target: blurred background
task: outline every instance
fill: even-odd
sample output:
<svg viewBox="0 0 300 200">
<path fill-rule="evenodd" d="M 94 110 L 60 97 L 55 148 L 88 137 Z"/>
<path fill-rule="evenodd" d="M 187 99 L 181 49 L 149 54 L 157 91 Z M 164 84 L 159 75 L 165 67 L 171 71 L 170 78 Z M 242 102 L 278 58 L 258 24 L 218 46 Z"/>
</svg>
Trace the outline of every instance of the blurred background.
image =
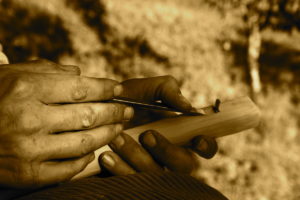
<svg viewBox="0 0 300 200">
<path fill-rule="evenodd" d="M 170 74 L 178 79 L 184 94 L 197 108 L 212 104 L 218 98 L 225 100 L 247 95 L 252 97 L 262 111 L 262 123 L 257 129 L 219 139 L 220 150 L 215 159 L 204 161 L 201 176 L 207 183 L 219 190 L 231 199 L 256 200 L 300 200 L 300 102 L 300 0 L 294 0 L 125 0 L 25 0 L 0 0 L 0 43 L 12 63 L 41 58 L 46 58 L 62 64 L 72 64 L 80 66 L 84 75 L 106 77 L 121 80 L 136 77 L 146 77 Z"/>
</svg>

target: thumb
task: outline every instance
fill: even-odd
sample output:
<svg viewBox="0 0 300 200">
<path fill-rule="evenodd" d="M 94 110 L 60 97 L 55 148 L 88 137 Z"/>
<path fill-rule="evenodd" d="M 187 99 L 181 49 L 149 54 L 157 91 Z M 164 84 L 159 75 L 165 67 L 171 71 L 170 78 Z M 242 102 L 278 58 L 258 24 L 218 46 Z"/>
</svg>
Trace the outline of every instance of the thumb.
<svg viewBox="0 0 300 200">
<path fill-rule="evenodd" d="M 195 137 L 190 141 L 189 145 L 189 149 L 190 147 L 191 149 L 202 157 L 209 159 L 213 157 L 217 152 L 218 150 L 218 146 L 216 141 L 215 138 L 206 136 L 204 136 L 200 135 Z"/>
</svg>

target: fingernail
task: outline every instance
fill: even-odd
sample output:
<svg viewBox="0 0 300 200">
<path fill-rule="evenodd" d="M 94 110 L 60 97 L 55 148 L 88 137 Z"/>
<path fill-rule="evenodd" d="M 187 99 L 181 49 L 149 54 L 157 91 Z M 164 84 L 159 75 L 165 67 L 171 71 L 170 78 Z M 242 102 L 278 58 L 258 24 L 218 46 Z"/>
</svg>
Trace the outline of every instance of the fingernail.
<svg viewBox="0 0 300 200">
<path fill-rule="evenodd" d="M 144 142 L 147 146 L 152 147 L 153 147 L 157 144 L 156 139 L 152 132 L 148 131 L 150 132 L 147 132 L 143 139 Z"/>
<path fill-rule="evenodd" d="M 205 151 L 203 152 L 207 151 L 209 146 L 207 141 L 205 139 L 201 139 L 199 143 L 197 145 L 197 149 L 201 151 Z"/>
<path fill-rule="evenodd" d="M 114 89 L 114 96 L 120 96 L 123 91 L 123 86 L 119 84 L 120 85 L 115 86 Z"/>
<path fill-rule="evenodd" d="M 122 124 L 118 124 L 115 126 L 115 130 L 117 134 L 121 133 L 123 130 L 123 125 Z"/>
<path fill-rule="evenodd" d="M 129 120 L 133 117 L 134 113 L 134 111 L 132 107 L 126 107 L 124 111 L 124 118 L 125 120 Z"/>
<path fill-rule="evenodd" d="M 112 139 L 111 143 L 115 148 L 119 148 L 122 147 L 125 142 L 124 137 L 121 135 L 117 136 L 113 141 Z"/>
<path fill-rule="evenodd" d="M 115 162 L 111 156 L 107 154 L 105 154 L 102 158 L 101 160 L 103 165 L 106 167 L 110 167 L 114 166 Z"/>
</svg>

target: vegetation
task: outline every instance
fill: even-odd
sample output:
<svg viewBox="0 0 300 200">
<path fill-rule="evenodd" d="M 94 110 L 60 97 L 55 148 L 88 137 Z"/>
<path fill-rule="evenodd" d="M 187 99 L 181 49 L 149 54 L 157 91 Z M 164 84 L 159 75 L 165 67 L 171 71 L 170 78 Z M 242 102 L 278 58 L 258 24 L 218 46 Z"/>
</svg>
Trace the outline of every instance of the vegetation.
<svg viewBox="0 0 300 200">
<path fill-rule="evenodd" d="M 184 94 L 193 102 L 197 108 L 213 103 L 216 98 L 228 99 L 251 94 L 249 69 L 247 24 L 243 16 L 250 13 L 247 7 L 239 3 L 249 1 L 213 1 L 221 3 L 217 5 L 207 0 L 126 0 L 53 0 L 49 1 L 29 0 L 2 0 L 0 4 L 0 41 L 12 62 L 16 62 L 43 57 L 65 64 L 75 64 L 81 66 L 83 73 L 90 76 L 102 76 L 121 80 L 133 77 L 144 77 L 171 74 L 179 80 Z M 271 25 L 262 28 L 259 22 L 260 46 L 259 55 L 255 58 L 259 65 L 260 97 L 257 102 L 262 110 L 263 116 L 261 126 L 257 129 L 219 139 L 220 152 L 213 160 L 204 160 L 199 176 L 222 192 L 231 199 L 258 200 L 295 200 L 300 198 L 300 149 L 299 145 L 300 115 L 300 33 L 290 24 L 299 25 L 287 18 L 279 17 L 286 20 L 281 27 L 281 19 L 275 23 L 270 17 Z M 225 2 L 239 2 L 235 8 Z M 293 15 L 299 18 L 299 11 L 296 10 Z M 270 2 L 268 1 L 252 1 L 248 2 Z M 296 0 L 283 2 L 300 2 Z M 282 2 L 275 0 L 271 2 Z"/>
</svg>

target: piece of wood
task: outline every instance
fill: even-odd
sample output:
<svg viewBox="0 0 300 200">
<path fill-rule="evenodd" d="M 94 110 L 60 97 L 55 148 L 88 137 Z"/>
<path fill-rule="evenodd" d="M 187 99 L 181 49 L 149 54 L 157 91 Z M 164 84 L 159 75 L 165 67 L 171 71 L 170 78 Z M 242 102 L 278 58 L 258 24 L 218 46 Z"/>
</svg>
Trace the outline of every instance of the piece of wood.
<svg viewBox="0 0 300 200">
<path fill-rule="evenodd" d="M 130 129 L 123 131 L 132 136 L 137 141 L 140 134 L 145 131 L 150 129 L 155 130 L 164 135 L 167 139 L 173 143 L 180 145 L 185 143 L 197 135 L 205 135 L 215 137 L 220 137 L 236 133 L 248 129 L 256 127 L 260 121 L 260 112 L 257 106 L 247 97 L 242 97 L 229 101 L 221 102 L 219 106 L 219 112 L 215 112 L 214 106 L 210 106 L 202 109 L 205 111 L 206 115 L 196 116 L 180 116 L 164 119 Z M 112 151 L 107 145 L 95 151 L 96 159 L 89 164 L 82 172 L 72 178 L 75 179 L 86 177 L 99 173 L 101 170 L 98 164 L 98 156 L 105 151 Z"/>
</svg>

